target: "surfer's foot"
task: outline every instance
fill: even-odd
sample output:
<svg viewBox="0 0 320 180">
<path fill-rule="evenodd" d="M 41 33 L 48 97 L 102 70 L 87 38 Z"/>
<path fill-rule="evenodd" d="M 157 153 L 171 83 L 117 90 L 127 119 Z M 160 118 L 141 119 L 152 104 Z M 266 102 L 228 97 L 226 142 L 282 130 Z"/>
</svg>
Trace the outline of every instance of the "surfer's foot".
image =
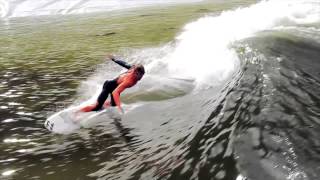
<svg viewBox="0 0 320 180">
<path fill-rule="evenodd" d="M 73 114 L 72 122 L 73 121 L 74 122 L 78 122 L 80 119 L 80 114 L 83 112 L 79 110 L 77 112 L 76 110 Z"/>
</svg>

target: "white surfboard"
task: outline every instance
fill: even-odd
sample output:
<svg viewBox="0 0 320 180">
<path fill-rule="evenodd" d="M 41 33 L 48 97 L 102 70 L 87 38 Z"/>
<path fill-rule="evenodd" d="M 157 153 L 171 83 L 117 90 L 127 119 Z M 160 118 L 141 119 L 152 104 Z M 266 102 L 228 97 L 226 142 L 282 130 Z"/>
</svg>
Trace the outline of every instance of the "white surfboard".
<svg viewBox="0 0 320 180">
<path fill-rule="evenodd" d="M 75 111 L 79 108 L 75 107 L 72 107 L 74 108 L 69 108 L 56 113 L 51 116 L 45 121 L 44 125 L 49 131 L 60 134 L 69 134 L 82 127 L 87 128 L 92 127 L 102 122 L 106 121 L 110 118 L 109 114 L 113 109 L 113 108 L 104 109 L 100 111 L 96 112 L 92 112 L 78 113 L 76 116 Z M 101 115 L 107 115 L 103 117 L 105 118 L 96 118 Z M 114 113 L 111 112 L 113 115 Z"/>
</svg>

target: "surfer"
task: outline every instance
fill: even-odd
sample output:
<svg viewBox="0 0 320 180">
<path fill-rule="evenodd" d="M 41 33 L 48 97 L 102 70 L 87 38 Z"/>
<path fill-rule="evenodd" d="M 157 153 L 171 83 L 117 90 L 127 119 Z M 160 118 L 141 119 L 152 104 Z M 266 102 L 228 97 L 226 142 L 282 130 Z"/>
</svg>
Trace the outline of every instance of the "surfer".
<svg viewBox="0 0 320 180">
<path fill-rule="evenodd" d="M 102 109 L 102 107 L 106 108 L 110 106 L 117 106 L 121 113 L 125 113 L 124 112 L 121 106 L 120 97 L 121 92 L 122 92 L 127 88 L 129 88 L 135 85 L 143 76 L 145 72 L 144 67 L 142 64 L 131 65 L 123 61 L 115 59 L 116 58 L 112 55 L 108 55 L 107 58 L 108 59 L 129 70 L 120 75 L 116 78 L 112 80 L 106 80 L 103 85 L 102 91 L 98 97 L 96 103 L 81 108 L 79 112 L 83 112 L 98 111 Z M 111 96 L 111 100 L 106 102 L 106 98 L 107 100 L 109 93 Z"/>
</svg>

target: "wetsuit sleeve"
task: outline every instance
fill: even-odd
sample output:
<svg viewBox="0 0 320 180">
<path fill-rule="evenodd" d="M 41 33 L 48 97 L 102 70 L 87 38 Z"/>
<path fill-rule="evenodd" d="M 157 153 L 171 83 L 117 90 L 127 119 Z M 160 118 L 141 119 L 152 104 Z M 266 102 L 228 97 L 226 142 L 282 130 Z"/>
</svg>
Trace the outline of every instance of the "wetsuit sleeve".
<svg viewBox="0 0 320 180">
<path fill-rule="evenodd" d="M 111 60 L 121 66 L 127 69 L 129 69 L 133 66 L 131 65 L 126 62 L 121 60 L 117 60 L 113 58 Z"/>
</svg>

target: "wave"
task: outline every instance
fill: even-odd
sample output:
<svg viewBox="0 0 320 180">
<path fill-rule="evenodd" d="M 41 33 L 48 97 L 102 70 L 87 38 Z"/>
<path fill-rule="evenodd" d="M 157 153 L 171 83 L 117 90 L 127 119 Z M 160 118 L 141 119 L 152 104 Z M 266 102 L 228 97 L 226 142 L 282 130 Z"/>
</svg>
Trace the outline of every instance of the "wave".
<svg viewBox="0 0 320 180">
<path fill-rule="evenodd" d="M 186 25 L 174 41 L 164 46 L 139 50 L 123 52 L 121 57 L 132 63 L 144 63 L 147 69 L 146 81 L 141 82 L 139 88 L 134 88 L 128 93 L 134 96 L 139 92 L 151 93 L 149 97 L 154 94 L 163 96 L 155 98 L 165 99 L 172 97 L 183 95 L 190 92 L 195 89 L 213 87 L 222 87 L 240 68 L 241 62 L 238 57 L 238 53 L 233 45 L 242 40 L 256 35 L 258 32 L 280 28 L 296 26 L 300 24 L 311 24 L 319 21 L 320 17 L 317 15 L 320 13 L 319 6 L 314 0 L 308 0 L 304 1 L 298 0 L 283 1 L 272 0 L 261 2 L 245 8 L 240 8 L 230 11 L 226 11 L 217 16 L 207 16 L 199 19 Z M 115 70 L 106 69 L 102 68 L 110 66 L 102 66 L 99 70 L 81 86 L 79 96 L 88 98 L 93 94 L 98 94 L 97 88 L 102 84 L 105 79 L 110 79 L 116 76 Z M 189 85 L 185 85 L 185 82 L 171 81 L 176 78 L 188 80 Z M 164 86 L 168 91 L 168 93 L 163 92 Z M 169 78 L 159 78 L 162 76 Z M 152 82 L 156 82 L 157 87 Z"/>
<path fill-rule="evenodd" d="M 319 174 L 316 170 L 319 152 L 315 148 L 319 144 L 317 128 L 319 124 L 316 119 L 319 114 L 319 94 L 316 89 L 320 87 L 317 70 L 320 67 L 316 60 L 319 55 L 319 43 L 305 33 L 307 27 L 313 27 L 307 31 L 318 35 L 318 31 L 314 26 L 320 21 L 319 12 L 319 2 L 310 0 L 271 1 L 263 1 L 249 7 L 224 12 L 216 16 L 207 16 L 186 25 L 180 35 L 171 43 L 162 47 L 145 49 L 132 53 L 125 52 L 123 56 L 131 62 L 141 62 L 147 65 L 148 82 L 141 81 L 141 86 L 132 91 L 150 92 L 144 83 L 149 83 L 152 88 L 152 78 L 159 76 L 174 77 L 189 79 L 194 88 L 187 89 L 184 94 L 163 101 L 145 102 L 125 116 L 123 121 L 133 129 L 135 135 L 129 155 L 124 155 L 114 160 L 116 166 L 107 164 L 90 176 L 108 179 L 127 178 L 132 177 L 142 170 L 147 173 L 136 175 L 148 179 L 156 177 L 160 179 L 209 179 L 213 177 L 220 179 L 243 179 L 243 178 L 267 180 L 272 179 L 316 179 Z M 166 85 L 170 87 L 171 82 L 162 78 L 156 85 Z M 103 79 L 104 75 L 96 73 L 93 79 Z M 294 27 L 298 34 L 285 30 Z M 123 175 L 116 172 L 125 172 Z M 313 129 L 305 129 L 309 126 Z"/>
<path fill-rule="evenodd" d="M 222 12 L 220 15 L 203 17 L 196 21 L 188 24 L 184 27 L 180 35 L 176 37 L 176 40 L 162 47 L 156 48 L 149 48 L 132 52 L 124 52 L 124 59 L 134 63 L 138 62 L 146 64 L 149 74 L 157 76 L 179 77 L 179 78 L 192 80 L 196 86 L 218 86 L 226 82 L 239 67 L 240 63 L 236 50 L 231 46 L 238 41 L 254 36 L 258 32 L 274 29 L 281 27 L 291 27 L 300 24 L 309 24 L 318 22 L 320 18 L 318 15 L 320 11 L 315 1 L 303 1 L 299 0 L 281 1 L 272 0 L 270 1 L 264 1 L 246 8 L 241 8 L 231 11 Z M 98 74 L 94 74 L 94 79 L 104 79 L 106 73 Z"/>
<path fill-rule="evenodd" d="M 313 23 L 319 21 L 319 5 L 315 5 L 316 1 L 264 1 L 250 7 L 224 12 L 220 15 L 216 17 L 204 17 L 195 22 L 186 25 L 181 35 L 177 37 L 177 44 L 172 54 L 169 55 L 168 60 L 169 68 L 171 72 L 177 72 L 183 75 L 190 76 L 202 82 L 213 82 L 225 79 L 238 65 L 238 61 L 236 53 L 230 47 L 235 42 L 254 35 L 258 32 L 263 31 L 280 26 L 287 26 L 302 23 Z"/>
<path fill-rule="evenodd" d="M 319 2 L 310 0 L 273 0 L 263 1 L 249 7 L 236 9 L 215 15 L 209 15 L 186 25 L 176 39 L 168 44 L 158 47 L 121 51 L 118 56 L 131 63 L 145 63 L 147 73 L 138 85 L 123 93 L 122 98 L 129 109 L 121 120 L 108 121 L 108 126 L 101 126 L 91 129 L 83 129 L 58 142 L 53 135 L 42 129 L 43 113 L 43 103 L 51 103 L 71 97 L 67 92 L 63 98 L 53 95 L 69 91 L 55 91 L 48 94 L 47 88 L 34 102 L 41 104 L 30 110 L 36 109 L 36 128 L 26 128 L 34 119 L 27 116 L 24 124 L 16 126 L 10 114 L 4 114 L 7 119 L 3 128 L 12 127 L 11 132 L 18 135 L 23 130 L 28 137 L 37 139 L 42 135 L 35 148 L 30 142 L 31 151 L 26 154 L 18 154 L 19 163 L 27 159 L 40 159 L 48 165 L 56 164 L 56 159 L 62 158 L 56 172 L 72 178 L 76 176 L 98 179 L 239 179 L 280 180 L 284 179 L 297 180 L 314 180 L 320 176 L 318 169 L 320 153 L 319 148 L 320 81 L 319 68 L 320 45 L 319 38 Z M 78 96 L 83 100 L 91 97 L 106 79 L 113 78 L 121 72 L 120 66 L 102 65 L 80 86 Z M 39 175 L 37 164 L 28 160 L 32 165 L 19 169 L 19 177 L 30 178 L 37 176 L 46 176 L 46 171 Z M 8 80 L 21 73 L 26 76 L 30 73 L 30 80 L 42 79 L 32 72 L 19 72 L 5 74 L 5 80 L 15 85 L 19 82 Z M 43 85 L 63 78 L 67 73 L 58 76 L 44 77 Z M 8 145 L 6 152 L 21 152 Z M 30 147 L 22 145 L 21 150 L 27 151 Z M 21 114 L 20 109 L 10 110 L 14 113 Z M 11 96 L 11 91 L 2 95 Z M 61 88 L 65 89 L 65 83 L 61 83 Z M 37 94 L 40 87 L 35 86 Z M 75 171 L 75 164 L 80 166 Z M 25 84 L 29 92 L 29 84 Z M 47 96 L 53 96 L 51 100 Z"/>
<path fill-rule="evenodd" d="M 316 130 L 319 126 L 319 122 L 316 120 L 320 109 L 319 103 L 320 96 L 316 89 L 320 87 L 318 70 L 320 66 L 318 60 L 320 47 L 320 43 L 307 36 L 300 37 L 305 28 L 299 29 L 299 34 L 284 30 L 275 30 L 259 33 L 254 37 L 247 39 L 243 42 L 245 45 L 242 58 L 250 61 L 245 64 L 243 70 L 239 84 L 230 94 L 227 99 L 235 104 L 234 112 L 240 113 L 235 118 L 238 124 L 235 131 L 236 137 L 234 148 L 238 164 L 242 173 L 251 179 L 302 179 L 306 180 L 311 179 L 317 179 L 319 175 L 315 168 L 318 160 L 316 157 L 319 153 L 315 148 L 319 142 L 317 138 L 318 134 Z"/>
</svg>

